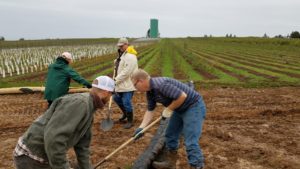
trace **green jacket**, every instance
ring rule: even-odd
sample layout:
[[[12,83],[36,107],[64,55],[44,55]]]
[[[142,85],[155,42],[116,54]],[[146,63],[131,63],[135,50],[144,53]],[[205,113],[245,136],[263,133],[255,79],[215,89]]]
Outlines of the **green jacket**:
[[[49,101],[54,101],[55,99],[68,93],[69,88],[70,84],[70,80],[72,79],[77,82],[86,86],[89,88],[91,87],[91,84],[88,82],[69,66],[67,61],[65,59],[58,57],[60,58],[57,58],[55,63],[49,65],[46,83],[45,93],[44,98]]]
[[[81,93],[79,94],[70,94],[59,98],[54,101],[52,106],[42,115],[36,119],[22,137],[23,138],[23,142],[33,154],[48,161],[52,169],[69,169],[69,164],[66,157],[68,149],[74,147],[80,169],[93,169],[89,159],[90,153],[89,148],[91,140],[91,129],[93,122],[93,114],[96,110],[94,106],[92,96],[88,93]]]

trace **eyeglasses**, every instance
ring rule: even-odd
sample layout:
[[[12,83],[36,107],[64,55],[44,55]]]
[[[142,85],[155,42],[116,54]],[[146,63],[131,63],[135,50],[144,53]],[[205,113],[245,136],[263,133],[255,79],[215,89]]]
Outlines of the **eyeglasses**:
[[[139,80],[138,80],[134,83],[134,87],[136,87],[137,83],[138,85]]]

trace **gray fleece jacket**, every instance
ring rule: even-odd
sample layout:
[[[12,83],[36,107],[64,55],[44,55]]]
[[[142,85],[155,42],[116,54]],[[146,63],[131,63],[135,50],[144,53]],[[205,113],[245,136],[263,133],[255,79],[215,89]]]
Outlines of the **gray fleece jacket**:
[[[48,161],[52,169],[69,169],[69,164],[66,156],[68,149],[74,147],[80,169],[91,169],[92,167],[89,157],[90,157],[90,152],[89,148],[91,140],[91,129],[93,122],[93,114],[96,110],[94,105],[92,96],[88,93],[82,93],[80,94],[72,94],[61,97],[55,100],[49,109],[37,119],[36,119],[23,136],[23,142],[33,154]]]

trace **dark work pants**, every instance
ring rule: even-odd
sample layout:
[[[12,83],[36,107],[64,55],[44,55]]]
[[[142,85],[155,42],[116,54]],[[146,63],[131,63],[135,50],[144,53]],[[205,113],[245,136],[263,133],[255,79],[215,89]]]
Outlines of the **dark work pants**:
[[[21,155],[21,156],[14,157],[14,164],[16,169],[51,169],[50,165],[48,164],[44,164],[32,159],[29,157],[25,155]]]

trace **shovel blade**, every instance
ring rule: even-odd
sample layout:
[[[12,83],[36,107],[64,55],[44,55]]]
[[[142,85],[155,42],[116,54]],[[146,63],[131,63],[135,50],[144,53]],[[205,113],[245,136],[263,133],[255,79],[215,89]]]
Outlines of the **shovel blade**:
[[[100,128],[104,131],[108,131],[112,128],[114,123],[112,119],[108,118],[103,120],[102,119],[100,126]]]

